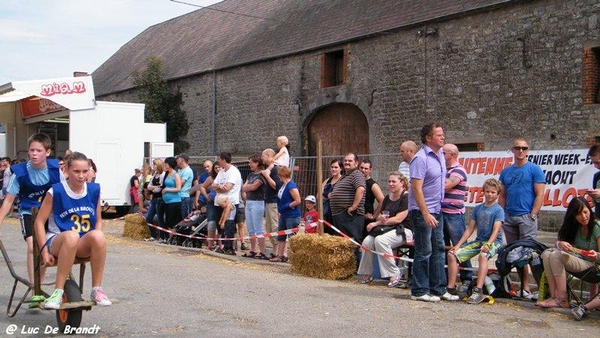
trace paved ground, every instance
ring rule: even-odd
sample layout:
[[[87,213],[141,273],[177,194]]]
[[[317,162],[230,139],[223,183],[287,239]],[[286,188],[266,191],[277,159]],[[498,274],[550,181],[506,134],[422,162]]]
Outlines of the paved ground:
[[[83,316],[82,327],[100,326],[99,336],[201,336],[224,337],[267,336],[377,336],[433,336],[456,337],[479,336],[504,336],[597,337],[600,327],[600,317],[596,315],[581,322],[574,321],[567,310],[541,310],[526,302],[507,300],[500,300],[494,305],[471,305],[445,302],[434,304],[410,301],[408,290],[387,288],[384,281],[365,286],[354,279],[343,281],[330,281],[308,278],[290,274],[288,265],[269,263],[239,257],[229,260],[158,244],[153,244],[122,238],[122,222],[108,221],[106,227],[109,243],[109,261],[106,268],[104,287],[110,297],[118,299],[118,303],[108,308],[95,307]],[[5,336],[12,324],[21,332],[50,329],[57,325],[52,312],[22,309],[13,319],[0,315],[0,335]],[[16,222],[12,220],[5,223],[0,232],[14,265],[21,274],[25,275],[25,250]],[[0,305],[6,306],[12,283],[8,269],[0,266]],[[84,299],[89,295],[89,278],[84,293]],[[51,271],[47,280],[53,280]]]

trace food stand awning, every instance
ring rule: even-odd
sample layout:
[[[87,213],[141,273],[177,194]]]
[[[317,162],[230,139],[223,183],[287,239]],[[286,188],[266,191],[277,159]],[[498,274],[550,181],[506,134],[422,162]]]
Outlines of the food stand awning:
[[[32,97],[49,100],[71,111],[93,109],[95,105],[95,97],[91,75],[82,77],[61,78],[27,81],[11,82],[0,86],[0,103],[7,102],[13,102]]]

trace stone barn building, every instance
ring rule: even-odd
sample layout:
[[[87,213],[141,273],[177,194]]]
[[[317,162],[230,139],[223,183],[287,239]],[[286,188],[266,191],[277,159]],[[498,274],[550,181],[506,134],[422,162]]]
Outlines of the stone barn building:
[[[340,154],[350,151],[375,154],[397,152],[401,140],[417,140],[420,127],[431,120],[444,124],[447,142],[457,143],[462,150],[507,150],[515,137],[526,137],[534,149],[585,148],[600,137],[600,4],[596,0],[287,0],[227,0],[150,27],[125,45],[92,74],[98,100],[138,101],[131,73],[142,69],[145,58],[156,56],[163,62],[169,84],[183,93],[190,126],[187,140],[191,143],[190,154],[196,156],[228,151],[234,154],[249,154],[274,145],[277,135],[289,136],[292,155],[314,155],[316,140],[323,139],[325,154]]]

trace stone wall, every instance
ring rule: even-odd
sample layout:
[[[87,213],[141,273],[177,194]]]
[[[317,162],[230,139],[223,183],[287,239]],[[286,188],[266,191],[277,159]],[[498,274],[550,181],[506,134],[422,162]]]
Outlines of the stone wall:
[[[325,105],[336,102],[353,103],[361,109],[369,122],[371,153],[396,152],[401,140],[412,139],[418,142],[418,131],[425,122],[436,120],[445,126],[447,142],[460,143],[483,143],[485,150],[507,150],[515,137],[526,137],[534,149],[585,148],[589,139],[600,134],[600,104],[583,104],[582,81],[582,67],[585,43],[600,40],[599,20],[600,6],[595,0],[541,1],[520,1],[485,12],[475,13],[377,35],[363,40],[351,42],[321,50],[261,62],[216,72],[216,151],[229,151],[235,154],[249,154],[269,146],[274,148],[277,135],[288,135],[293,153],[300,156],[303,131],[312,115]],[[190,155],[211,154],[213,91],[213,73],[208,73],[171,82],[184,93],[185,108],[191,125],[187,139],[191,144]],[[320,89],[321,53],[340,49],[348,50],[347,85]],[[98,99],[136,101],[134,94],[130,92]]]

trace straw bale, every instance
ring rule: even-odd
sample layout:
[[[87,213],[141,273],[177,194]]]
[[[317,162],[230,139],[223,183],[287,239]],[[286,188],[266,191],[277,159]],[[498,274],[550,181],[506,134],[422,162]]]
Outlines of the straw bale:
[[[129,214],[125,216],[125,221],[123,233],[123,237],[129,237],[135,239],[144,239],[150,237],[149,229],[146,221],[144,217],[138,213],[133,214]]]
[[[307,276],[333,280],[344,279],[353,276],[356,270],[355,247],[353,243],[346,239],[338,236],[305,234],[298,234],[290,238],[290,251],[289,255],[292,272]]]

